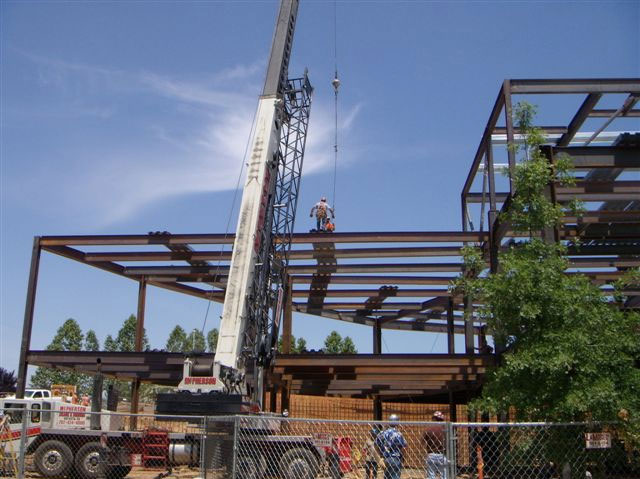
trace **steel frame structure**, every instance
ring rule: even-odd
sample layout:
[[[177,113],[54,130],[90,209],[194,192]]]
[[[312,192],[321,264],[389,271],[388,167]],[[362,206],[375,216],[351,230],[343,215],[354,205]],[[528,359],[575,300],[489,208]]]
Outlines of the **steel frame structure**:
[[[395,329],[446,333],[449,359],[477,356],[489,365],[492,360],[476,353],[485,350],[484,325],[477,317],[465,322],[463,314],[474,306],[449,290],[449,283],[462,272],[461,247],[474,244],[483,251],[490,267],[497,268],[497,254],[507,241],[517,239],[507,224],[498,222],[499,211],[507,207],[514,191],[497,191],[494,150],[499,141],[514,142],[519,138],[511,117],[512,95],[583,95],[585,100],[565,126],[542,127],[553,141],[546,150],[550,160],[561,151],[571,156],[580,175],[575,187],[554,189],[558,202],[579,198],[592,207],[580,218],[566,216],[554,235],[561,241],[581,236],[582,247],[569,249],[570,274],[583,272],[605,291],[629,268],[640,266],[640,184],[626,173],[640,171],[640,145],[637,134],[617,135],[608,144],[578,145],[593,136],[580,130],[588,118],[624,121],[640,117],[640,110],[633,107],[640,95],[640,80],[504,80],[462,191],[463,231],[305,233],[292,235],[290,243],[276,234],[276,255],[285,255],[289,249],[282,334],[285,354],[277,357],[269,381],[273,386],[288,391],[361,397],[366,396],[418,394],[444,394],[453,385],[473,393],[481,386],[481,371],[458,384],[455,378],[442,376],[444,382],[424,380],[421,387],[405,387],[403,376],[428,372],[410,373],[411,366],[421,360],[415,355],[394,358],[381,354],[381,329]],[[134,280],[139,284],[138,318],[141,335],[147,284],[211,301],[223,302],[233,234],[170,234],[166,232],[146,235],[40,236],[34,240],[19,367],[19,388],[24,388],[27,364],[52,365],[43,355],[55,353],[30,351],[33,314],[41,251],[65,257]],[[287,356],[294,311],[371,326],[375,368],[384,368],[388,361],[404,365],[393,373],[373,378],[357,366],[360,357],[333,358],[327,355]],[[470,231],[467,204],[487,205],[488,231]],[[621,108],[596,108],[598,101],[605,95],[625,95]],[[488,191],[472,189],[482,162],[486,164]],[[344,388],[345,370],[332,368],[340,360],[345,368],[353,368],[348,379],[354,381],[354,388]],[[640,291],[629,289],[627,307],[639,308]],[[456,351],[454,334],[465,335],[465,351]],[[509,172],[515,168],[515,155],[508,153]],[[307,382],[318,378],[317,373],[323,378],[315,388]],[[461,374],[453,363],[448,366],[450,374]],[[497,123],[504,112],[504,126]],[[212,267],[208,261],[220,262]],[[603,131],[600,138],[611,134]]]

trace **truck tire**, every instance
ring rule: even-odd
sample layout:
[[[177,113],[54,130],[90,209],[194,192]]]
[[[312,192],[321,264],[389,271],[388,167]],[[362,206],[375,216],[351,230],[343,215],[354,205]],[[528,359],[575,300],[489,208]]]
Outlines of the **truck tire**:
[[[255,455],[240,455],[238,456],[236,465],[238,478],[246,479],[261,479],[264,475],[267,466],[266,457],[257,451]]]
[[[99,442],[89,442],[80,447],[80,448],[75,455],[74,463],[75,469],[80,476],[85,479],[97,479],[100,475],[100,455],[102,447]]]
[[[47,440],[40,445],[36,450],[34,460],[36,468],[40,474],[46,477],[63,477],[68,474],[73,464],[73,455],[71,449],[63,442],[55,440]]]
[[[319,468],[318,461],[316,457],[310,450],[302,448],[293,448],[284,453],[279,463],[280,472],[283,479],[313,479],[317,476]]]

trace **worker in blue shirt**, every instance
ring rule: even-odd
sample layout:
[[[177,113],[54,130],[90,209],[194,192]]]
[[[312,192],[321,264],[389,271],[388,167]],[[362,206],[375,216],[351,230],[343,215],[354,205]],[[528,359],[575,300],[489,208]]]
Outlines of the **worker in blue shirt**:
[[[384,479],[400,479],[403,462],[403,451],[407,444],[406,440],[398,429],[399,423],[399,416],[393,413],[389,418],[389,427],[385,430],[379,433],[375,442],[385,463]]]

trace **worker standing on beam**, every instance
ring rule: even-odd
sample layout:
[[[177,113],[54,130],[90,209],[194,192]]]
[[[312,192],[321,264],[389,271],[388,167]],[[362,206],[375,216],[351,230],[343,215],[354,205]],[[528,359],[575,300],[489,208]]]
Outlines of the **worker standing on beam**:
[[[325,227],[327,222],[329,212],[331,213],[331,217],[335,218],[334,210],[330,206],[327,202],[327,198],[323,196],[320,201],[313,206],[310,213],[310,217],[313,217],[314,211],[316,215],[317,227],[316,229],[318,232],[327,230]]]

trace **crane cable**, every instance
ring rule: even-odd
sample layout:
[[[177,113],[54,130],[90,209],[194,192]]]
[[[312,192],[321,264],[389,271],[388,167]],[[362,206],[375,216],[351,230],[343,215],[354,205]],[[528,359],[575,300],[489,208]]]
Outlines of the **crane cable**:
[[[335,0],[334,1],[334,65],[335,69],[334,78],[331,83],[334,89],[334,164],[333,187],[332,205],[335,211],[336,203],[336,194],[337,172],[338,148],[338,91],[341,83],[338,77],[337,58],[337,1]]]

